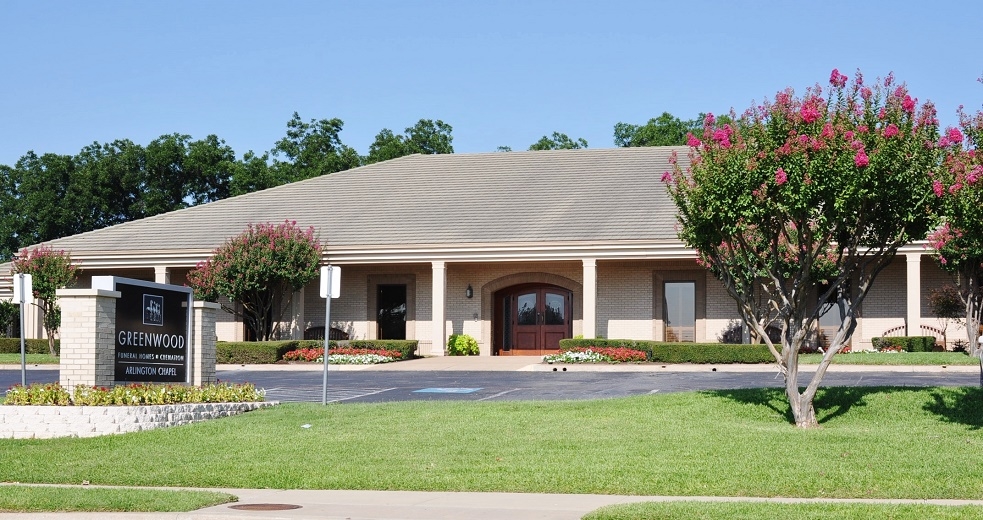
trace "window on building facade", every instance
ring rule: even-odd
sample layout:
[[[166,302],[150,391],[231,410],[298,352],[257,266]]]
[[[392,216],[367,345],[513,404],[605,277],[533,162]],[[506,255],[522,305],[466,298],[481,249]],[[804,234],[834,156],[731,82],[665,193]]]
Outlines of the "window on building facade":
[[[377,309],[378,339],[402,340],[406,338],[407,296],[406,284],[397,284],[385,285],[379,284],[377,288]]]
[[[668,342],[695,342],[696,312],[696,284],[692,281],[673,281],[664,283],[664,312],[665,334],[664,340]]]

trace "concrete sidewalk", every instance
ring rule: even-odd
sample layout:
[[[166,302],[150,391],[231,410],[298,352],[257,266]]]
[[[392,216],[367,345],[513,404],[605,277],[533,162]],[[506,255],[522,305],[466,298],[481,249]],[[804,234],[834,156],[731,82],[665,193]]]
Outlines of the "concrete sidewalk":
[[[611,495],[567,495],[557,494],[386,491],[209,489],[239,496],[239,501],[185,513],[30,513],[2,514],[0,518],[104,520],[122,519],[141,520],[159,519],[190,520],[280,519],[303,520],[307,519],[352,520],[458,520],[462,519],[485,520],[577,520],[597,508],[609,505],[642,502],[689,501],[802,503],[835,503],[924,504],[952,506],[968,505],[983,506],[983,500],[903,500],[783,498],[728,497],[629,496]]]

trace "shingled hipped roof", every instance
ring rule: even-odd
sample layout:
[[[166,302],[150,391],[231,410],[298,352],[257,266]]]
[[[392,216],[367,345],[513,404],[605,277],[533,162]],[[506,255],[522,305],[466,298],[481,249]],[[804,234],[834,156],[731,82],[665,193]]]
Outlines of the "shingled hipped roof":
[[[687,156],[684,147],[635,148],[434,155],[414,155],[311,179],[51,241],[51,246],[77,253],[213,249],[229,238],[242,232],[249,223],[296,221],[303,227],[313,226],[329,248],[340,248],[415,244],[419,245],[634,240],[675,240],[675,209],[659,177],[670,168],[669,157],[676,150],[682,160]]]

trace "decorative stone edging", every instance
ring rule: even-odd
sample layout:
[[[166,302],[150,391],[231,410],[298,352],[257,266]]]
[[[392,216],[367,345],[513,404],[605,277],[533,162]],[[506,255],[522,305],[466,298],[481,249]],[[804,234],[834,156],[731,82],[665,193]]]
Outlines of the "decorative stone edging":
[[[90,437],[133,432],[186,424],[234,415],[278,404],[277,402],[246,402],[242,403],[208,403],[136,406],[36,406],[0,405],[0,438],[13,439],[41,439],[61,437]]]

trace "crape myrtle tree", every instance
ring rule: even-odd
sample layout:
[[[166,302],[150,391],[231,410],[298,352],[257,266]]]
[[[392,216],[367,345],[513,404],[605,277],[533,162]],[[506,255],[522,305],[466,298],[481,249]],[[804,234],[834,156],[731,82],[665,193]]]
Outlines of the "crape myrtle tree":
[[[773,354],[783,376],[795,425],[806,428],[818,426],[812,400],[833,356],[848,343],[856,327],[857,312],[879,272],[890,263],[901,245],[927,237],[933,218],[932,173],[939,167],[938,128],[934,107],[928,102],[919,108],[903,84],[897,85],[892,76],[867,86],[859,72],[849,86],[847,77],[833,70],[828,91],[816,84],[799,99],[790,88],[724,124],[707,114],[701,137],[689,135],[689,167],[677,164],[662,176],[678,209],[679,236],[721,282],[736,301],[742,317]],[[813,377],[803,389],[800,385],[798,355],[826,311],[839,313],[840,325],[829,344]],[[781,343],[773,342],[765,331],[769,325],[781,328]]]
[[[233,302],[239,303],[240,307],[223,304],[223,309],[243,320],[255,334],[257,340],[266,341],[272,338],[275,322],[282,322],[284,309],[288,306],[293,293],[303,287],[317,275],[321,257],[321,247],[313,229],[301,230],[293,220],[279,224],[250,224],[243,233],[231,239],[215,250],[211,258],[198,264],[188,275],[188,285],[193,288],[196,298],[216,302],[221,295]]]
[[[980,323],[983,316],[983,231],[983,156],[980,146],[983,135],[983,111],[971,116],[959,109],[960,128],[948,128],[937,144],[945,150],[943,166],[932,180],[932,191],[942,204],[943,224],[929,236],[929,244],[936,254],[940,267],[954,275],[958,295],[963,305],[969,344],[969,353],[974,356],[983,356],[983,348],[979,345]],[[981,358],[981,384],[983,384],[983,358]]]
[[[56,251],[48,246],[40,246],[35,248],[22,250],[12,261],[13,273],[32,274],[32,286],[35,303],[42,312],[44,328],[48,339],[49,353],[53,356],[57,355],[54,345],[55,335],[60,327],[61,319],[61,310],[57,303],[56,290],[63,288],[74,282],[77,274],[78,265],[73,262],[69,253],[62,251]]]

